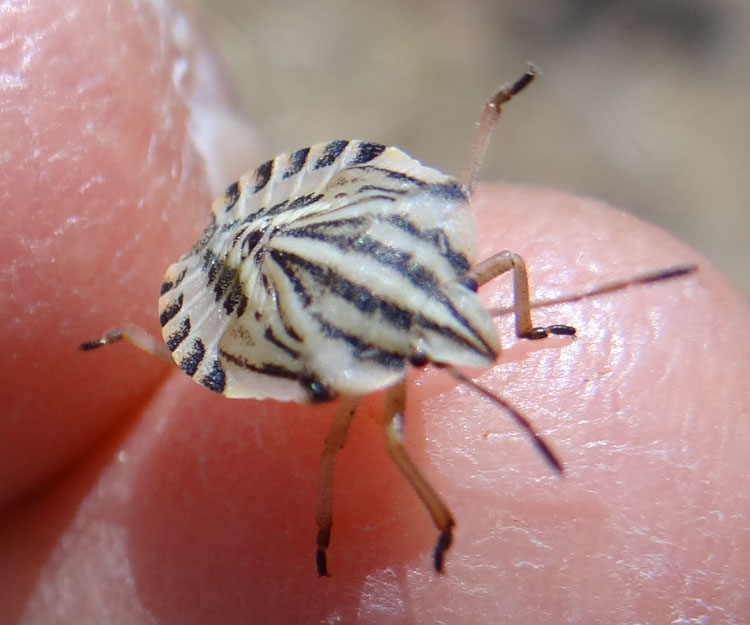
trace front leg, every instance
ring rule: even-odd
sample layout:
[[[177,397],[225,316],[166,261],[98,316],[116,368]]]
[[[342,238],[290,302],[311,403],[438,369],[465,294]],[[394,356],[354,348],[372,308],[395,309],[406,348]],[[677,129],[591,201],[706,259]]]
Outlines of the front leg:
[[[570,336],[574,336],[576,332],[575,328],[567,325],[533,326],[530,312],[531,308],[527,267],[521,256],[509,251],[502,251],[479,263],[459,279],[462,284],[474,291],[489,281],[498,276],[509,271],[513,271],[513,310],[515,318],[516,331],[517,337],[533,340],[545,338],[551,334]]]

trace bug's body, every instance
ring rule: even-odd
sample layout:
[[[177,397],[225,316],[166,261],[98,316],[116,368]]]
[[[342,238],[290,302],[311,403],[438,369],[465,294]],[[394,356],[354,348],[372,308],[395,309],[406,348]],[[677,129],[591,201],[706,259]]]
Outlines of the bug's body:
[[[562,465],[527,421],[504,400],[471,380],[454,366],[490,366],[501,350],[490,315],[477,298],[476,289],[504,272],[512,272],[517,337],[536,340],[552,334],[573,335],[576,330],[564,325],[533,327],[525,262],[508,250],[476,263],[474,222],[468,202],[487,143],[504,104],[533,80],[532,69],[516,82],[499,90],[484,107],[462,181],[421,164],[397,148],[359,141],[332,141],[278,156],[230,186],[213,204],[211,221],[194,248],[167,269],[158,305],[164,343],[133,327],[119,328],[80,346],[86,351],[126,338],[144,350],[174,362],[194,380],[213,391],[235,398],[269,398],[287,401],[320,401],[342,396],[321,454],[316,521],[318,526],[316,564],[319,575],[327,575],[326,555],[332,524],[332,484],[336,453],[343,447],[360,396],[385,387],[384,430],[388,452],[427,509],[439,533],[434,552],[434,568],[442,572],[444,553],[450,547],[455,523],[449,509],[409,457],[403,445],[403,418],[406,404],[405,365],[435,364],[504,408],[529,435],[554,470],[562,472]],[[690,265],[654,272],[592,290],[585,295],[605,293],[635,284],[681,276],[696,269]],[[580,294],[555,301],[577,301]]]
[[[363,394],[391,386],[403,376],[408,359],[418,353],[428,361],[483,367],[495,361],[500,347],[493,323],[475,293],[458,281],[474,264],[475,234],[467,190],[455,179],[421,164],[398,149],[359,141],[335,141],[280,155],[238,181],[213,203],[213,218],[195,248],[167,270],[159,304],[163,337],[176,363],[198,383],[229,396],[301,401],[327,399],[343,394]]]

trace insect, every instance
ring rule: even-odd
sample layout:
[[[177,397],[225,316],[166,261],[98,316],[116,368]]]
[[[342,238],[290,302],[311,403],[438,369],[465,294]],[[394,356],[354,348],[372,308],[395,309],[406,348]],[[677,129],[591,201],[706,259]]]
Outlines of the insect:
[[[332,482],[337,452],[343,447],[359,400],[366,394],[385,388],[384,421],[387,451],[427,509],[439,533],[433,555],[433,568],[442,573],[455,522],[449,508],[407,454],[403,445],[403,418],[406,402],[405,369],[410,365],[440,367],[503,407],[527,433],[555,472],[562,472],[562,464],[524,417],[505,401],[466,377],[457,367],[490,367],[502,351],[492,318],[477,296],[477,288],[503,273],[512,272],[516,336],[534,341],[553,335],[573,336],[577,330],[567,325],[533,326],[526,265],[520,256],[506,250],[478,263],[475,257],[475,226],[469,203],[479,167],[503,105],[535,79],[531,67],[519,80],[498,90],[483,109],[464,173],[459,180],[423,165],[397,148],[363,141],[330,141],[278,156],[231,184],[212,206],[211,221],[194,247],[166,271],[158,303],[163,342],[134,327],[119,328],[80,346],[85,351],[124,339],[175,364],[196,382],[228,397],[304,402],[340,400],[320,460],[316,522],[318,527],[316,565],[319,576],[328,576],[327,555],[332,526]],[[696,267],[683,265],[589,291],[584,296],[690,273]]]

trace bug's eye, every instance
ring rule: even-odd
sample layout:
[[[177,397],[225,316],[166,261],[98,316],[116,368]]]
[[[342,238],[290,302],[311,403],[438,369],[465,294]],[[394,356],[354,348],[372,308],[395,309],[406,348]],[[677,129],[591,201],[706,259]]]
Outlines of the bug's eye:
[[[307,375],[309,376],[301,376],[299,379],[300,384],[306,388],[311,402],[323,402],[335,398],[336,394],[331,392],[331,390],[317,378]]]
[[[477,293],[479,286],[477,280],[470,276],[461,279],[460,282],[463,286],[472,291]]]
[[[409,357],[409,361],[412,366],[417,367],[422,367],[426,366],[429,362],[427,355],[421,350],[417,350]]]

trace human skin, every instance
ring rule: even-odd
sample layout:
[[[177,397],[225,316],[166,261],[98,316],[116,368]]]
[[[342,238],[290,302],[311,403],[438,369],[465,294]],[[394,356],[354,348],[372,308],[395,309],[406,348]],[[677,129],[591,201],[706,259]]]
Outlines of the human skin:
[[[750,417],[748,304],[705,260],[661,231],[594,201],[543,189],[481,185],[474,200],[480,232],[479,259],[508,248],[527,258],[535,299],[580,291],[605,282],[677,263],[698,262],[697,274],[535,311],[536,324],[573,324],[580,335],[529,343],[515,340],[510,317],[498,316],[498,329],[507,350],[491,370],[472,372],[481,384],[506,398],[534,423],[566,467],[563,478],[553,473],[500,409],[439,371],[410,371],[406,433],[408,450],[454,512],[458,524],[442,577],[429,568],[436,533],[424,509],[386,456],[380,425],[381,393],[366,400],[337,466],[329,579],[318,579],[314,564],[316,466],[334,406],[228,400],[192,383],[184,374],[124,343],[86,354],[75,347],[125,320],[158,335],[156,296],[166,266],[189,247],[206,221],[211,192],[191,127],[206,122],[205,101],[198,116],[190,81],[197,59],[170,38],[177,17],[139,6],[65,3],[23,7],[1,20],[3,66],[18,70],[18,85],[4,83],[0,119],[5,153],[1,175],[5,225],[0,234],[0,339],[4,361],[0,449],[0,623],[471,623],[666,623],[670,622],[739,623],[750,620],[750,492],[745,461]],[[480,291],[491,310],[509,303],[509,278],[501,277]],[[247,151],[245,169],[269,156]],[[173,80],[187,62],[187,83]],[[242,171],[227,164],[226,183]]]

